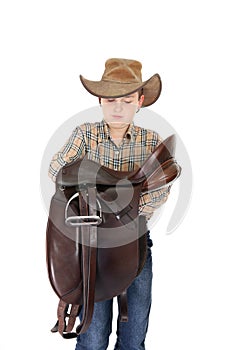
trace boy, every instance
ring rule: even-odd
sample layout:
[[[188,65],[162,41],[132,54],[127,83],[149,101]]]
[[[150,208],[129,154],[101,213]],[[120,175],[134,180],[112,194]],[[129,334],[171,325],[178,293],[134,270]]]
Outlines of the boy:
[[[141,71],[142,65],[139,61],[124,59],[112,58],[106,61],[104,73],[100,81],[92,81],[80,76],[81,82],[87,91],[98,97],[103,113],[103,121],[94,123],[86,123],[77,127],[73,132],[68,141],[53,158],[50,165],[49,174],[54,182],[59,169],[68,163],[85,156],[92,160],[117,171],[132,171],[138,169],[161,141],[160,136],[154,131],[135,126],[133,120],[136,112],[141,108],[153,104],[159,97],[161,90],[161,81],[158,74],[153,75],[148,81],[142,82]],[[117,335],[115,350],[138,350],[145,349],[145,339],[148,326],[148,322],[151,303],[152,266],[151,250],[152,243],[148,231],[147,236],[148,248],[147,259],[142,271],[127,290],[129,322],[118,322]],[[86,333],[82,334],[77,337],[76,349],[101,350],[107,349],[111,332],[112,316],[112,299],[95,303],[93,318],[90,326]],[[143,194],[140,196],[139,215],[145,215],[148,221],[153,214],[154,210],[162,205],[167,199],[169,192],[169,187]]]

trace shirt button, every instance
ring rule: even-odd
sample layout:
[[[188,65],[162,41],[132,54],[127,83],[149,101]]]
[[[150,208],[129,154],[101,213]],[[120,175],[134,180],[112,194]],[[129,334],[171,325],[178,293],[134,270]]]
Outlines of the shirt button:
[[[119,155],[119,151],[115,151],[115,154],[118,155]]]
[[[114,167],[114,170],[117,171],[117,167]]]

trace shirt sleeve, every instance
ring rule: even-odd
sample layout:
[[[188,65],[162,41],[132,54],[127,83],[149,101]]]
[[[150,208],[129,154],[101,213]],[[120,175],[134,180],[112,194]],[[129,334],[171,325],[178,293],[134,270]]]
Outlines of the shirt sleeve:
[[[159,190],[147,192],[148,193],[142,193],[140,197],[139,206],[139,215],[143,215],[147,217],[146,218],[148,221],[152,216],[156,209],[157,209],[164,204],[167,200],[170,192],[170,187],[172,186],[168,186]]]
[[[56,177],[60,169],[65,165],[85,155],[85,140],[83,132],[81,128],[77,127],[72,133],[70,137],[63,147],[54,155],[51,161],[49,168],[49,176],[54,182],[56,181]]]

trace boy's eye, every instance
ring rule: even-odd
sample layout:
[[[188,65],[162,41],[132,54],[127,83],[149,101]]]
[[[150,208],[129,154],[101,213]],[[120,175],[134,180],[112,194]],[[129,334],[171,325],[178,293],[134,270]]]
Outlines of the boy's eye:
[[[130,97],[126,97],[122,99],[119,101],[127,104],[134,102],[132,101],[134,100]],[[113,103],[117,101],[117,99],[115,98],[110,98],[106,99],[106,102],[109,103]]]
[[[123,98],[123,102],[126,103],[132,103],[133,101],[133,100],[132,96],[125,96],[125,98]]]

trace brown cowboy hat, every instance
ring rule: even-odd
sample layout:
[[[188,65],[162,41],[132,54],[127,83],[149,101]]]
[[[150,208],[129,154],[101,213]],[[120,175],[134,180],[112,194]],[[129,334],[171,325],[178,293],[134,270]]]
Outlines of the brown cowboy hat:
[[[148,106],[152,104],[159,98],[161,91],[161,80],[159,75],[155,74],[149,79],[144,82],[142,81],[141,72],[142,65],[139,61],[127,59],[112,58],[105,61],[105,70],[101,80],[99,81],[93,81],[86,79],[80,74],[80,79],[83,85],[89,93],[99,97],[106,98],[116,98],[128,95],[137,91],[143,89],[143,95],[145,96],[143,104],[143,107]]]

